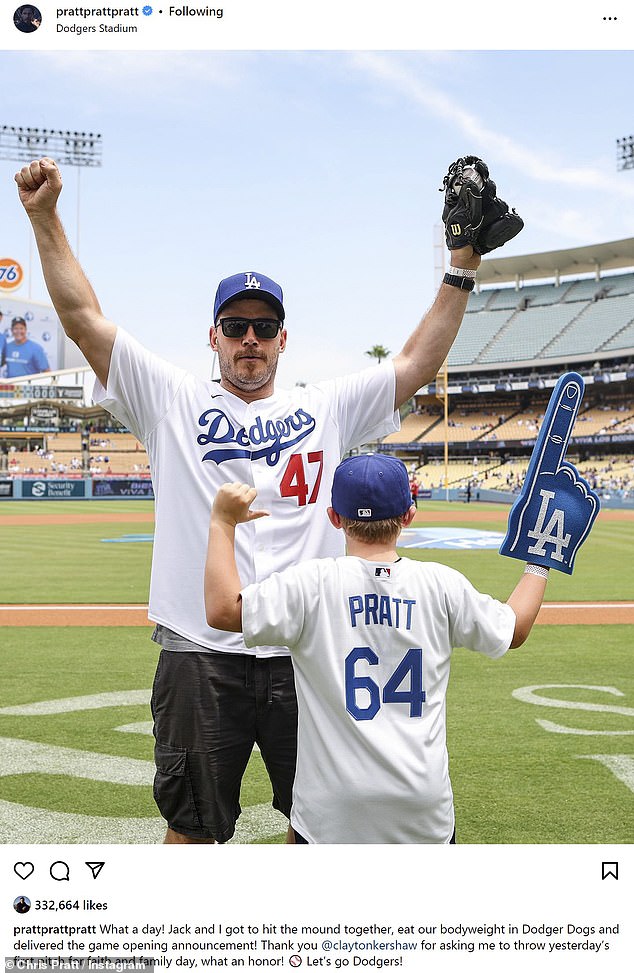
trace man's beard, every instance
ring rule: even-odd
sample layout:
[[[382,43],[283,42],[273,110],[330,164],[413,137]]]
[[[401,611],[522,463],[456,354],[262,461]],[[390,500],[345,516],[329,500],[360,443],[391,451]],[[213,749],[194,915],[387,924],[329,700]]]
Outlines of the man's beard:
[[[259,359],[267,366],[264,372],[259,372],[250,376],[244,373],[238,373],[234,356],[228,356],[218,347],[218,356],[221,378],[226,380],[236,388],[247,392],[254,391],[264,386],[275,376],[278,362],[277,356],[272,362],[267,362],[265,358]]]

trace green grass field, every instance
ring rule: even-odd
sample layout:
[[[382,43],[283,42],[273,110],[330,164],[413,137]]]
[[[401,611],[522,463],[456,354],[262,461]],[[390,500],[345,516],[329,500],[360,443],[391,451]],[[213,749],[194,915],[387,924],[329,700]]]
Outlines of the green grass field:
[[[499,843],[631,842],[634,799],[634,674],[630,631],[627,626],[536,626],[527,644],[496,663],[463,650],[455,651],[448,700],[449,745],[459,842]],[[0,693],[0,840],[7,842],[151,842],[160,840],[164,828],[150,794],[153,769],[148,701],[157,652],[146,628],[23,628],[2,629],[3,678]],[[149,522],[18,526],[5,519],[7,515],[80,514],[151,511],[149,502],[0,503],[3,603],[146,602],[151,544],[103,544],[101,538],[152,533]],[[620,521],[599,520],[579,557],[573,578],[558,575],[548,582],[548,600],[628,600],[634,516]],[[465,573],[479,588],[505,599],[521,573],[521,564],[499,557],[495,551],[408,551],[410,555],[445,562]],[[242,797],[243,811],[238,841],[258,842],[283,841],[284,821],[270,810],[270,789],[258,753],[252,757]],[[500,520],[491,520],[490,529],[502,531]]]
[[[119,538],[129,534],[152,534],[154,525],[146,520],[105,523],[13,525],[7,522],[7,517],[64,515],[87,516],[98,514],[149,514],[153,512],[153,501],[17,501],[0,503],[0,523],[3,557],[11,567],[2,583],[2,601],[7,604],[108,603],[143,603],[147,601],[150,575],[151,543],[103,543],[104,538]]]

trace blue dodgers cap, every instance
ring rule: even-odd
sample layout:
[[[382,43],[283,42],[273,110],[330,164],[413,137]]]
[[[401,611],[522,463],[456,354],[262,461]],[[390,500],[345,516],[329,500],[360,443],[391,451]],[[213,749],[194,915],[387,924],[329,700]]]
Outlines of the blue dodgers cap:
[[[384,520],[399,517],[406,513],[412,504],[408,473],[403,463],[394,457],[384,454],[368,453],[347,458],[335,470],[332,489],[331,501],[334,511],[350,520],[369,521]]]
[[[282,288],[270,278],[255,272],[243,272],[221,280],[216,293],[214,304],[214,323],[221,311],[231,302],[239,298],[251,298],[265,301],[273,307],[282,322],[285,317]]]

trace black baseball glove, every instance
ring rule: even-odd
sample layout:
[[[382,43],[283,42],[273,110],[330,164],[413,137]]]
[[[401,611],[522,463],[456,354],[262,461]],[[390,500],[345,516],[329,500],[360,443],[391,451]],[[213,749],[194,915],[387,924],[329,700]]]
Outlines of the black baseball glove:
[[[444,177],[442,190],[446,194],[442,217],[445,227],[447,246],[451,250],[470,245],[481,255],[501,246],[520,232],[524,224],[520,216],[496,195],[496,184],[490,179],[488,167],[484,161],[474,156],[468,156],[455,160]]]

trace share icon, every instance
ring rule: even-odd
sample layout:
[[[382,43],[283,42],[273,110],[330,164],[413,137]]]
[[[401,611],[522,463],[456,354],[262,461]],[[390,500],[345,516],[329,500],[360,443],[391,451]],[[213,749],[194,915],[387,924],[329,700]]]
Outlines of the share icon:
[[[84,862],[91,871],[94,879],[96,879],[105,865],[105,862]]]

